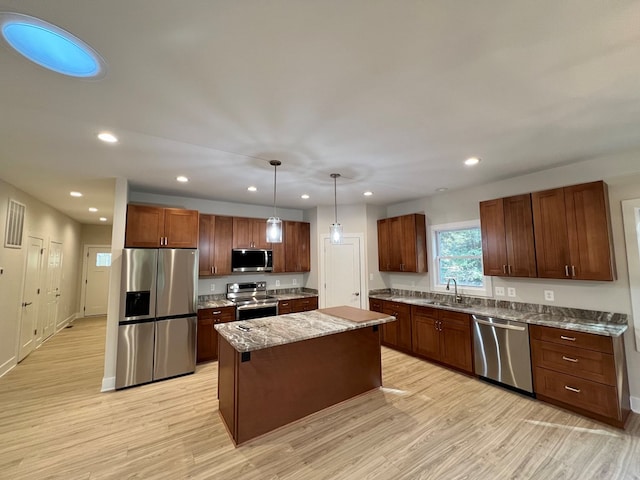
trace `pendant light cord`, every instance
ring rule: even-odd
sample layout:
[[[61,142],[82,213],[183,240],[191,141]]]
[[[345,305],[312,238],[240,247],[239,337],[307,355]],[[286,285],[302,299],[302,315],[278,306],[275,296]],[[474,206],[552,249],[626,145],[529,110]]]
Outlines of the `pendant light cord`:
[[[338,177],[334,176],[334,205],[335,217],[335,221],[336,225],[338,223],[337,220],[337,178]]]
[[[274,217],[276,217],[276,189],[277,181],[276,183],[277,171],[277,165],[274,165],[274,196],[273,200],[274,210]]]

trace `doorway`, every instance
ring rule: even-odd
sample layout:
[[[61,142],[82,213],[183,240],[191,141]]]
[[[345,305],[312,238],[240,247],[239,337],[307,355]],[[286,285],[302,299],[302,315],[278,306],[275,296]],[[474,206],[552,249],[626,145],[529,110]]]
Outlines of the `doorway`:
[[[640,199],[622,200],[622,207],[624,228],[626,245],[627,260],[632,308],[632,315],[634,326],[636,350],[640,352]]]
[[[42,268],[43,246],[43,238],[29,236],[27,240],[25,277],[23,286],[23,290],[21,306],[19,346],[18,362],[22,361],[25,357],[35,349],[37,334],[40,287],[40,277]]]
[[[321,302],[323,308],[344,305],[362,308],[363,302],[363,292],[365,292],[365,263],[363,253],[363,235],[345,235],[342,244],[332,245],[328,236],[323,236],[323,247],[321,251],[321,262],[323,266],[321,276],[321,282],[323,293]]]
[[[83,312],[84,316],[106,315],[107,311],[109,287],[109,279],[111,263],[111,245],[86,245],[84,253],[84,262],[82,286]]]

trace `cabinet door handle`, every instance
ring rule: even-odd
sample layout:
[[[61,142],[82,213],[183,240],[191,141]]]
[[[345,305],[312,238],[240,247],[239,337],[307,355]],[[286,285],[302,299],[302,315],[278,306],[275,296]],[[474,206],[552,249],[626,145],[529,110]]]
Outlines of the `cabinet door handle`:
[[[573,363],[577,363],[578,361],[579,360],[574,358],[563,356],[562,355],[562,359],[566,361],[572,362]]]
[[[565,387],[564,388],[569,391],[576,393],[580,393],[581,391],[581,390],[576,388],[565,385]]]
[[[512,273],[512,266],[510,265],[508,265],[508,274],[511,275]]]
[[[289,303],[283,303],[280,305],[284,307],[289,305]]]
[[[212,315],[217,315],[221,314],[221,311],[216,311],[212,312]]]
[[[575,266],[573,265],[571,266],[572,276],[575,277],[576,275]]]
[[[570,276],[569,273],[569,266],[567,265],[565,265],[565,274],[568,278]]]
[[[506,268],[507,266],[503,264],[503,274],[506,274],[507,273]]]
[[[576,341],[576,338],[574,337],[570,337],[562,335],[559,337],[564,340],[571,341]]]
[[[217,274],[217,266],[214,266],[214,274]]]

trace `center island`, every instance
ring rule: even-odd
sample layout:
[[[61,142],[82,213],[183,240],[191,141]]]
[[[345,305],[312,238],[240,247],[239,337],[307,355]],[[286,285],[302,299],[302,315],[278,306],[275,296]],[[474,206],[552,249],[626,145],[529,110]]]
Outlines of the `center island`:
[[[397,320],[391,315],[344,306],[311,311],[214,325],[219,334],[218,383],[219,412],[235,444],[238,445],[308,415],[378,387],[382,386],[380,335],[379,325]]]

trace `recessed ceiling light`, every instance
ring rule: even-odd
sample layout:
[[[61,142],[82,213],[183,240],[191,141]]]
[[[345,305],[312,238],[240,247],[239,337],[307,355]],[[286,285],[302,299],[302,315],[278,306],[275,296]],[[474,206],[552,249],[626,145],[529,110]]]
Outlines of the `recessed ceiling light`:
[[[310,198],[308,194],[302,194],[301,197],[303,199],[308,199]]]
[[[470,157],[464,161],[465,165],[470,166],[477,165],[480,161],[480,159],[476,157]]]
[[[102,222],[106,222],[107,220],[107,218],[105,217],[101,217],[98,219]]]
[[[370,191],[366,191],[365,193],[364,191],[364,196],[372,196],[373,194],[374,193]]]
[[[253,192],[257,191],[257,188],[254,186],[249,186],[247,190],[251,192]]]
[[[90,207],[88,210],[91,212],[97,212],[98,210],[98,209],[94,207]]]
[[[14,49],[29,60],[43,67],[58,73],[70,76],[84,78],[96,78],[104,75],[106,68],[105,62],[96,51],[83,41],[66,31],[43,20],[27,15],[9,12],[0,12],[0,29],[1,37]]]
[[[81,197],[84,195],[80,192],[74,191],[71,191],[70,194],[72,197]]]
[[[178,182],[185,183],[189,181],[189,179],[185,176],[178,176],[176,179]]]
[[[438,188],[437,191],[438,192],[444,192],[448,190],[448,188],[444,187],[440,187],[442,188]]]
[[[118,138],[112,134],[108,132],[102,132],[98,134],[98,138],[102,141],[106,143],[116,143],[118,142]]]

